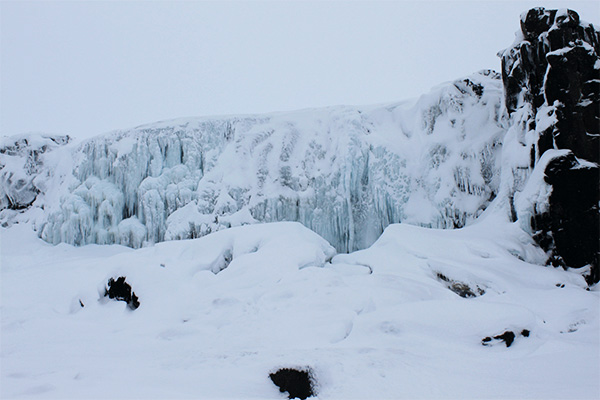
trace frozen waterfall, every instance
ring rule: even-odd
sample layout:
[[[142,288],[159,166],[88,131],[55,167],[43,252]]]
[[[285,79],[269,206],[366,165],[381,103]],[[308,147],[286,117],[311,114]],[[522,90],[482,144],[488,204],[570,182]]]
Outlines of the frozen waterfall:
[[[343,106],[263,115],[181,119],[151,124],[96,137],[69,150],[74,160],[68,173],[53,172],[51,162],[46,162],[53,188],[39,194],[34,206],[45,208],[37,227],[40,237],[51,243],[65,242],[77,245],[118,243],[135,247],[162,241],[197,237],[223,228],[257,222],[298,221],[325,238],[341,252],[365,248],[374,242],[388,224],[402,222],[431,227],[451,228],[463,226],[478,215],[496,195],[499,187],[501,142],[506,129],[501,80],[495,72],[483,71],[467,78],[441,85],[415,101],[380,106],[360,107]],[[49,202],[48,197],[61,200]]]

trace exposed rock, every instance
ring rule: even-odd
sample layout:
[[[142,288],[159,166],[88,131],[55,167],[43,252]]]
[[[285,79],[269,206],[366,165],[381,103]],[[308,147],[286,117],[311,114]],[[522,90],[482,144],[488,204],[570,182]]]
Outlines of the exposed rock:
[[[521,27],[522,39],[513,46],[499,54],[502,58],[502,76],[505,89],[505,105],[510,114],[520,109],[520,117],[526,116],[524,123],[526,134],[533,139],[528,142],[531,147],[531,167],[535,168],[544,152],[553,149],[567,149],[572,152],[555,158],[544,166],[544,181],[551,186],[547,207],[542,207],[531,216],[517,216],[529,218],[535,240],[548,252],[551,263],[576,268],[591,266],[591,273],[587,278],[590,283],[599,281],[599,254],[600,237],[598,204],[600,200],[598,185],[599,180],[598,165],[600,158],[600,35],[592,24],[582,22],[574,10],[547,10],[541,7],[532,9],[521,16]]]
[[[504,342],[507,348],[511,346],[514,342],[517,336],[513,331],[508,330],[503,333],[492,337],[485,337],[482,341],[482,345],[487,346],[491,346],[495,344],[495,343]],[[525,337],[529,337],[531,332],[527,329],[523,329],[520,333],[520,336]]]
[[[140,305],[139,299],[136,295],[132,290],[131,286],[125,281],[126,277],[120,276],[115,282],[114,278],[110,278],[108,282],[108,286],[105,290],[105,297],[121,301],[125,301],[132,310],[137,309]]]
[[[536,165],[527,185],[520,194],[518,209],[522,224],[525,228],[530,227],[535,240],[550,255],[548,263],[554,266],[571,267],[588,267],[589,272],[584,272],[589,284],[598,281],[597,259],[599,250],[598,229],[600,222],[598,206],[600,170],[595,164],[576,158],[570,150],[548,150]]]
[[[554,242],[554,252],[563,259],[566,266],[583,266],[596,262],[587,281],[598,282],[598,256],[600,244],[598,234],[600,223],[598,205],[599,193],[600,171],[598,167],[593,165],[579,165],[572,153],[554,160],[547,165],[545,172],[545,179],[552,187],[549,203],[550,207],[547,215],[549,216],[548,225],[540,227],[551,232]]]
[[[287,392],[289,399],[299,398],[303,400],[307,398],[315,395],[314,390],[315,383],[314,385],[312,374],[310,369],[303,369],[283,368],[274,373],[271,373],[269,376],[273,383],[280,388],[280,392]]]
[[[464,298],[471,298],[480,296],[485,294],[485,290],[480,287],[476,285],[473,289],[466,283],[455,280],[449,278],[443,274],[438,272],[436,275],[439,280],[445,283],[446,287],[458,295]]]
[[[529,40],[536,39],[540,34],[549,30],[552,25],[556,14],[556,10],[546,10],[540,7],[530,9],[530,10],[522,15],[520,23],[522,32],[526,39]]]

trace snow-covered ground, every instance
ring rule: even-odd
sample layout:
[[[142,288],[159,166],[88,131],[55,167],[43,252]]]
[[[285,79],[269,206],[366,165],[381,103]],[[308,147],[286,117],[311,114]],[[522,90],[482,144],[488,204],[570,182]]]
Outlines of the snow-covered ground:
[[[489,208],[474,224],[458,230],[435,230],[403,224],[390,225],[370,249],[339,255],[323,238],[296,222],[247,225],[216,232],[198,239],[167,242],[136,250],[118,245],[54,246],[40,240],[26,223],[1,229],[1,398],[120,398],[285,399],[267,375],[279,367],[311,367],[318,384],[317,395],[320,399],[478,398],[600,398],[599,294],[597,286],[589,290],[579,272],[544,267],[545,255],[515,223],[509,223]],[[126,276],[141,304],[133,311],[125,303],[103,297],[108,278]],[[511,330],[516,336],[510,348],[498,339],[483,347],[482,340]]]

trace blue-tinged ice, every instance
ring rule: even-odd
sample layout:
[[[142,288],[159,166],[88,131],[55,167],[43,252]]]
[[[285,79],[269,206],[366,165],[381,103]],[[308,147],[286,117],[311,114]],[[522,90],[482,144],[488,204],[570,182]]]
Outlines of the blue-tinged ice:
[[[53,190],[42,191],[33,205],[45,208],[36,225],[41,238],[52,243],[65,242],[78,245],[90,243],[116,243],[136,247],[163,241],[198,237],[229,227],[260,222],[298,221],[325,238],[341,252],[365,248],[374,242],[389,224],[401,222],[431,227],[452,228],[464,226],[477,217],[497,194],[500,187],[501,149],[507,123],[502,104],[502,83],[497,74],[487,71],[441,85],[415,101],[380,106],[360,107],[343,106],[264,115],[182,119],[157,123],[95,137],[70,150],[74,162],[68,174],[49,171],[47,179]]]

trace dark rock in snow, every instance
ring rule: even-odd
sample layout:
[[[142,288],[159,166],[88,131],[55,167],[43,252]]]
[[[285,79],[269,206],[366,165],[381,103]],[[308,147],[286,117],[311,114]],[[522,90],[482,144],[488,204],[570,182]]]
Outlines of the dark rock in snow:
[[[303,400],[307,398],[315,395],[314,390],[314,384],[312,374],[310,369],[303,369],[283,368],[269,375],[274,384],[280,388],[280,392],[287,392],[289,400],[290,399],[298,398]]]
[[[457,281],[449,278],[443,274],[438,272],[436,275],[438,279],[444,282],[449,289],[458,295],[464,298],[472,298],[480,296],[485,294],[485,290],[476,285],[474,289],[467,284],[459,281]]]
[[[115,282],[114,278],[110,278],[108,282],[108,286],[105,290],[105,296],[116,300],[125,301],[132,310],[137,309],[140,305],[139,299],[136,295],[132,290],[131,286],[125,281],[126,277],[120,276]]]
[[[600,201],[598,165],[600,158],[600,34],[592,24],[582,22],[574,10],[549,10],[539,7],[530,10],[521,16],[521,29],[524,40],[499,54],[502,59],[502,76],[505,89],[505,105],[510,114],[520,109],[528,114],[527,127],[537,137],[531,150],[533,168],[547,149],[569,149],[572,153],[553,159],[545,168],[545,181],[552,187],[548,211],[534,215],[530,220],[535,239],[548,253],[552,264],[578,268],[590,266],[591,274],[586,278],[590,284],[600,279],[599,252],[600,234],[598,205]],[[583,163],[581,159],[592,162]]]
[[[487,346],[491,346],[495,342],[504,342],[507,348],[512,345],[516,337],[515,333],[512,331],[505,331],[504,333],[491,337],[485,337],[482,341],[482,345]],[[520,334],[524,337],[529,337],[530,331],[526,329],[523,329]]]
[[[510,347],[512,344],[515,338],[515,334],[511,331],[507,331],[500,335],[494,336],[494,339],[496,339],[504,341],[506,345],[506,347]]]

